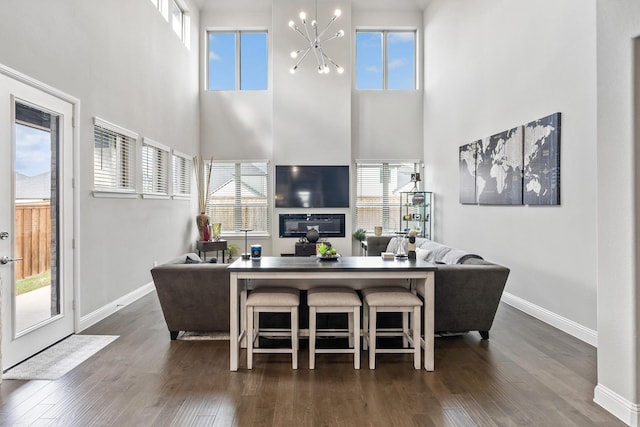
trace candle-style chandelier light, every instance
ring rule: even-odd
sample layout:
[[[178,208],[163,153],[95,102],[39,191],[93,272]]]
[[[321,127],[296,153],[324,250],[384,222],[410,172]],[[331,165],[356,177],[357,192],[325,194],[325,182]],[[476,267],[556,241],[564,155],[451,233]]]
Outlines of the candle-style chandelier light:
[[[316,1],[316,17],[311,21],[310,26],[307,23],[307,17],[305,12],[301,12],[299,16],[304,29],[304,33],[300,28],[293,20],[289,21],[289,27],[305,39],[309,46],[290,52],[293,59],[299,58],[294,66],[290,69],[290,73],[294,74],[309,53],[313,52],[317,62],[318,73],[323,74],[329,73],[330,69],[329,64],[333,65],[340,75],[345,70],[326,54],[322,45],[331,40],[344,36],[344,31],[340,30],[323,39],[329,28],[341,15],[341,9],[336,9],[332,17],[324,28],[319,32],[317,18],[317,0]]]

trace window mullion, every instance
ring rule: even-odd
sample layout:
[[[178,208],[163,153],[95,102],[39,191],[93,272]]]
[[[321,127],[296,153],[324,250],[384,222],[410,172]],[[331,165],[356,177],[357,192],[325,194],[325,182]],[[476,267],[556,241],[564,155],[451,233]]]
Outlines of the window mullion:
[[[387,90],[388,88],[388,45],[387,41],[388,37],[388,31],[382,31],[382,44],[383,66],[383,90]]]
[[[241,66],[241,32],[236,30],[235,36],[236,52],[236,56],[235,60],[236,64],[236,71],[235,76],[236,80],[235,85],[236,90],[242,90],[241,85],[240,87],[241,81],[241,71],[242,73]]]

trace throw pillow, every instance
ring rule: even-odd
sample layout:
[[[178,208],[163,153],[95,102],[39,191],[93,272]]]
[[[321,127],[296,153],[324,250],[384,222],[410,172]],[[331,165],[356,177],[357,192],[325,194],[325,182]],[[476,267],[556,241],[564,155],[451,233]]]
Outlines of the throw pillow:
[[[420,248],[416,248],[416,259],[420,259],[423,260],[428,261],[428,259],[430,252],[429,250]]]

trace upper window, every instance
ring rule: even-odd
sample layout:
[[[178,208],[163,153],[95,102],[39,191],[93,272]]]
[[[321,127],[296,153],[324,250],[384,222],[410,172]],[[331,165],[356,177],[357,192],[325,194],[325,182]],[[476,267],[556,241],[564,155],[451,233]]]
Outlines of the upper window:
[[[356,31],[356,88],[360,90],[416,90],[416,31]]]
[[[144,137],[142,145],[141,163],[142,165],[142,193],[168,196],[169,192],[169,164],[170,148]]]
[[[150,0],[154,6],[161,14],[169,24],[173,30],[188,48],[190,48],[190,16],[187,8],[183,0]]]
[[[266,90],[268,78],[267,55],[268,47],[266,31],[236,31],[232,32],[216,31],[208,33],[208,89],[219,91],[246,90]]]
[[[135,147],[138,137],[136,133],[127,130],[95,117],[94,122],[94,188],[98,190],[136,192],[135,175],[136,164],[135,159]]]
[[[207,210],[211,223],[221,223],[223,233],[234,233],[244,228],[250,228],[253,233],[268,234],[270,230],[270,217],[268,205],[268,163],[214,163],[211,174],[210,185],[210,195],[207,206]]]
[[[182,39],[184,36],[184,16],[185,14],[182,8],[177,4],[175,0],[169,0],[169,11],[170,23],[175,33]]]
[[[370,232],[374,232],[374,227],[382,225],[384,232],[400,231],[400,211],[401,207],[400,192],[412,190],[414,184],[411,180],[411,174],[419,171],[419,163],[399,162],[369,162],[365,163],[356,163],[356,192],[355,229],[362,228]]]

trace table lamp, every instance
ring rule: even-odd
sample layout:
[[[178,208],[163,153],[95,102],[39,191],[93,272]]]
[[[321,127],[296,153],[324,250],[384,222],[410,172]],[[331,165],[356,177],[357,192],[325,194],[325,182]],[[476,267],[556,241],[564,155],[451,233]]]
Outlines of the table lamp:
[[[250,231],[252,231],[252,229],[244,228],[242,229],[240,229],[240,231],[245,233],[245,249],[243,253],[241,254],[241,258],[244,260],[249,260],[250,258],[250,253],[248,252],[247,239],[247,233]]]

